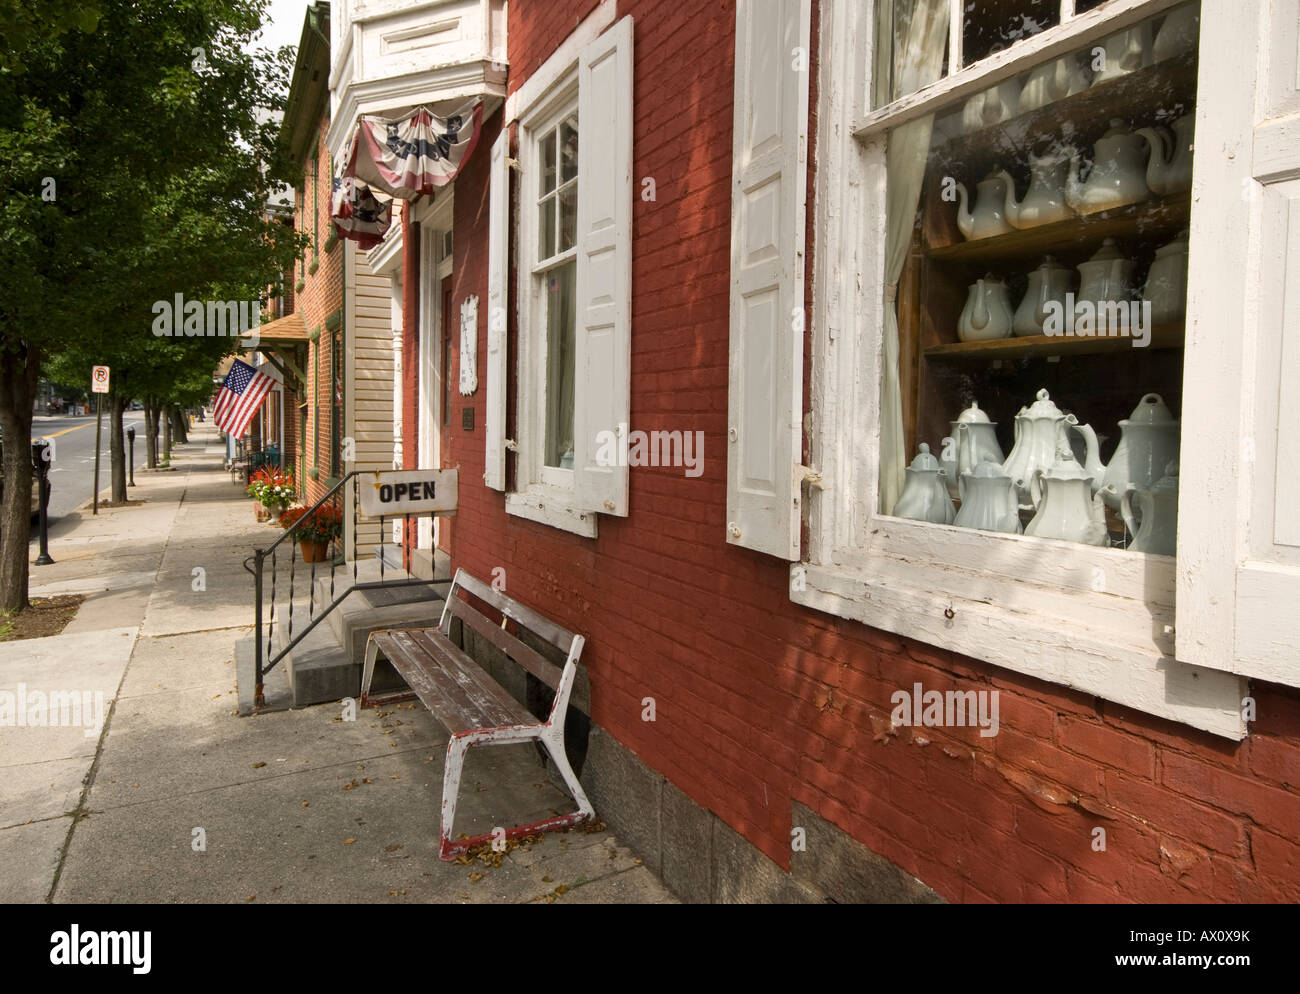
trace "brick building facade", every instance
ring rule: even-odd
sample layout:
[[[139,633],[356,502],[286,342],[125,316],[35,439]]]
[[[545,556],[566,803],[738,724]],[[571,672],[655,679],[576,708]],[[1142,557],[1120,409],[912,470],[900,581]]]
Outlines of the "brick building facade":
[[[644,0],[565,0],[508,5],[509,95],[516,95],[586,19],[609,7],[608,23],[630,17],[633,25],[630,416],[633,430],[703,432],[702,473],[693,477],[672,466],[633,466],[628,475],[628,515],[601,514],[595,538],[509,513],[502,493],[479,483],[487,469],[483,431],[462,428],[461,407],[482,427],[491,417],[486,389],[462,398],[441,437],[442,464],[461,467],[459,510],[439,539],[452,564],[483,578],[504,567],[507,592],[587,638],[592,723],[604,743],[583,778],[607,776],[600,763],[619,765],[633,786],[592,795],[603,818],[636,845],[671,887],[694,900],[736,896],[687,865],[730,829],[782,870],[838,900],[871,897],[872,892],[806,868],[814,859],[791,842],[814,819],[868,864],[877,859],[901,874],[898,894],[965,902],[1300,901],[1300,692],[1280,682],[1250,680],[1248,734],[1239,741],[895,632],[793,603],[791,562],[728,542],[728,412],[733,234],[736,6],[715,1],[665,6]],[[470,295],[489,300],[491,148],[513,108],[510,102],[485,116],[479,150],[455,180],[452,308]],[[997,692],[1000,729],[989,737],[975,727],[909,727],[892,720],[899,690]],[[812,4],[810,89],[805,309],[814,315],[817,169],[820,35],[827,4]],[[419,354],[421,237],[407,207],[400,212],[404,247],[403,350]],[[520,247],[511,246],[506,438],[519,439]],[[403,366],[405,466],[418,466],[418,363]],[[814,334],[804,337],[803,409],[805,425],[816,422]],[[313,328],[337,303],[322,289],[308,275],[303,297]],[[478,383],[489,382],[488,308],[479,308]],[[514,176],[511,232],[520,230],[521,178]],[[760,873],[769,898],[791,893]],[[459,367],[459,340],[453,338],[446,376]]]

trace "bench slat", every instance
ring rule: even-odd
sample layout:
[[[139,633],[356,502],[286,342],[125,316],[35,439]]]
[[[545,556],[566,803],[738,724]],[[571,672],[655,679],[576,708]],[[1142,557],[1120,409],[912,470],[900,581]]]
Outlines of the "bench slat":
[[[562,627],[496,590],[462,570],[458,571],[456,585],[466,590],[567,653],[571,650],[575,635]]]
[[[549,661],[517,638],[491,622],[466,601],[454,597],[447,602],[451,612],[480,635],[553,690],[557,689],[562,675],[562,668]]]
[[[453,682],[439,671],[430,673],[399,639],[403,632],[379,632],[372,636],[379,649],[420,700],[450,733],[463,732],[478,726],[466,717],[471,710],[471,703]]]
[[[404,641],[403,649],[416,659],[440,683],[447,687],[447,692],[461,702],[465,717],[475,727],[495,727],[520,724],[539,725],[538,719],[529,713],[482,669],[435,630],[393,633]]]

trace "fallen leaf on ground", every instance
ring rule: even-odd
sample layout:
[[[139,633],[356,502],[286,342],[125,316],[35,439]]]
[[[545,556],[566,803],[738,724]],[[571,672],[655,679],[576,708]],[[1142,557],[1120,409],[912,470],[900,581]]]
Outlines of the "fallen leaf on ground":
[[[403,844],[392,844],[385,847],[385,852],[393,852],[399,850],[403,848]]]
[[[542,876],[542,882],[553,882],[553,878],[552,878],[548,876],[544,876],[543,878]]]
[[[355,843],[355,838],[348,838],[343,841],[343,845],[350,845]]]
[[[267,763],[260,761],[252,764],[252,768],[256,769],[264,767]]]
[[[569,888],[565,885],[561,885],[556,887],[554,891],[556,894],[561,896],[568,892]]]
[[[309,802],[305,801],[301,801],[301,806],[305,808],[309,806]]]
[[[469,879],[473,882],[478,882],[483,878],[484,874],[477,872],[471,872],[469,875]]]

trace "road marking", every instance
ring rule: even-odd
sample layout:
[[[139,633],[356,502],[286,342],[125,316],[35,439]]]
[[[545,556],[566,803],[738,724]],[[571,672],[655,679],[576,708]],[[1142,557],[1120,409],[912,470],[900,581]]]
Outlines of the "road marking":
[[[56,438],[76,430],[89,427],[94,426],[94,422],[88,422],[82,425],[78,425],[50,434],[41,436],[41,438]]]

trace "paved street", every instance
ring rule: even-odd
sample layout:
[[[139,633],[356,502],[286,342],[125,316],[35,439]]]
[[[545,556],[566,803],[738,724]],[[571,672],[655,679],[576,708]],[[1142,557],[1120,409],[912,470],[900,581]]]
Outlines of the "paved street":
[[[51,476],[51,498],[48,514],[52,523],[93,498],[96,416],[79,417],[55,416],[36,416],[33,420],[32,439],[52,439],[55,447]],[[124,428],[134,426],[136,430],[134,452],[137,471],[146,464],[143,412],[129,412],[124,418]],[[100,471],[101,492],[111,486],[110,442],[106,417],[100,450],[101,454]]]
[[[222,451],[210,423],[201,425],[175,453],[177,472],[137,475],[139,506],[67,513],[54,529],[52,566],[33,567],[32,596],[78,591],[91,594],[63,635],[0,645],[0,693],[72,692],[84,703],[80,723],[46,727],[0,725],[0,902],[670,902],[673,898],[635,856],[607,831],[556,833],[502,855],[499,866],[447,864],[437,858],[438,812],[446,735],[422,708],[408,704],[343,722],[338,704],[237,718],[233,650],[252,618],[251,580],[239,563],[251,549],[276,537],[275,527],[255,523],[251,503],[221,468]],[[572,802],[550,783],[530,746],[472,750],[466,768],[456,829],[472,834],[570,809]]]

